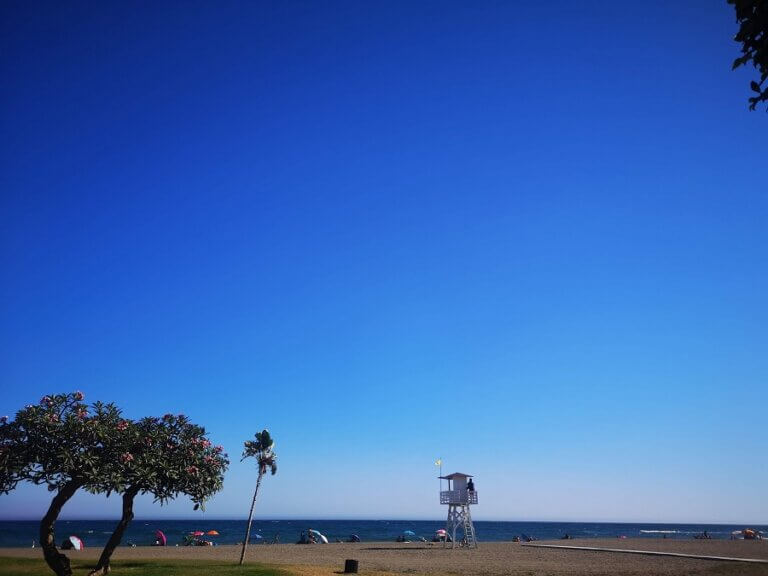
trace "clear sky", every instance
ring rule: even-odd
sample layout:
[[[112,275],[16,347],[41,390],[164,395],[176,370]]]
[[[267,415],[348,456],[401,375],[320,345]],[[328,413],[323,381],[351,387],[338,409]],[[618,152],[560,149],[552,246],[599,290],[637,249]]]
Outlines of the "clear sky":
[[[738,50],[734,10],[723,1],[585,2],[25,2],[0,2],[0,387],[0,415],[9,414],[49,393],[82,389],[90,400],[115,401],[130,418],[181,411],[206,428],[234,459],[222,492],[208,506],[207,516],[246,517],[256,474],[253,463],[238,463],[243,441],[267,426],[276,438],[280,472],[264,482],[256,517],[441,518],[434,460],[442,455],[445,471],[475,473],[480,500],[475,519],[768,522],[765,407],[768,400],[768,197],[765,179],[768,114],[748,111],[750,70],[729,70]],[[50,497],[43,489],[24,487],[0,499],[0,518],[41,517]],[[116,517],[119,499],[79,496],[65,508],[64,517]],[[188,499],[161,508],[144,498],[136,509],[143,518],[193,515]]]

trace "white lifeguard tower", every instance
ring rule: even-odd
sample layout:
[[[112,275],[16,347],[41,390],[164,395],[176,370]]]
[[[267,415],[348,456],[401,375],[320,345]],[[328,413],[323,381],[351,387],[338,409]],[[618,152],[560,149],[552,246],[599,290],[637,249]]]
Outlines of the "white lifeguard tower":
[[[448,490],[440,491],[440,505],[449,505],[445,531],[452,538],[452,547],[456,546],[457,540],[456,536],[457,528],[462,527],[465,546],[472,548],[477,548],[475,533],[470,511],[470,505],[479,503],[477,493],[473,488],[474,483],[470,484],[471,475],[457,472],[446,476],[438,477],[448,481]],[[444,546],[448,544],[446,539]]]

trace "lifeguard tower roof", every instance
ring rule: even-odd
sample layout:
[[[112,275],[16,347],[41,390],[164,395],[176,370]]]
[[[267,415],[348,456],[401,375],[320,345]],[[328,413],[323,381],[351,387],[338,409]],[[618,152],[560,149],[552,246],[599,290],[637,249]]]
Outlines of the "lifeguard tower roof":
[[[474,477],[471,475],[457,472],[446,476],[440,476],[439,479],[454,480],[452,479],[461,478],[470,478]]]

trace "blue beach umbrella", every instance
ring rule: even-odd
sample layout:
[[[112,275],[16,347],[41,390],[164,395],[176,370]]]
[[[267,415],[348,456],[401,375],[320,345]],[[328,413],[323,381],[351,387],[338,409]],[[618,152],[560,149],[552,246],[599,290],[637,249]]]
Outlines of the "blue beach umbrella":
[[[403,535],[415,537],[416,536],[415,532],[414,532],[410,530],[405,530],[403,533]]]

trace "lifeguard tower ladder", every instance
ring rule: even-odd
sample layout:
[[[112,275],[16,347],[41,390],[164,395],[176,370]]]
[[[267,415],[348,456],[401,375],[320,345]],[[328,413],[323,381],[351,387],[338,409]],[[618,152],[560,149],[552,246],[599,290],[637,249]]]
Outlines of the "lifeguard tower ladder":
[[[448,481],[448,490],[440,492],[440,504],[449,506],[446,527],[446,533],[451,537],[452,547],[456,547],[457,540],[456,536],[457,528],[461,527],[463,531],[463,542],[467,547],[476,548],[477,544],[475,533],[470,511],[470,505],[478,503],[477,491],[468,489],[468,480],[473,476],[457,472],[440,478]],[[447,547],[447,537],[443,545]]]

